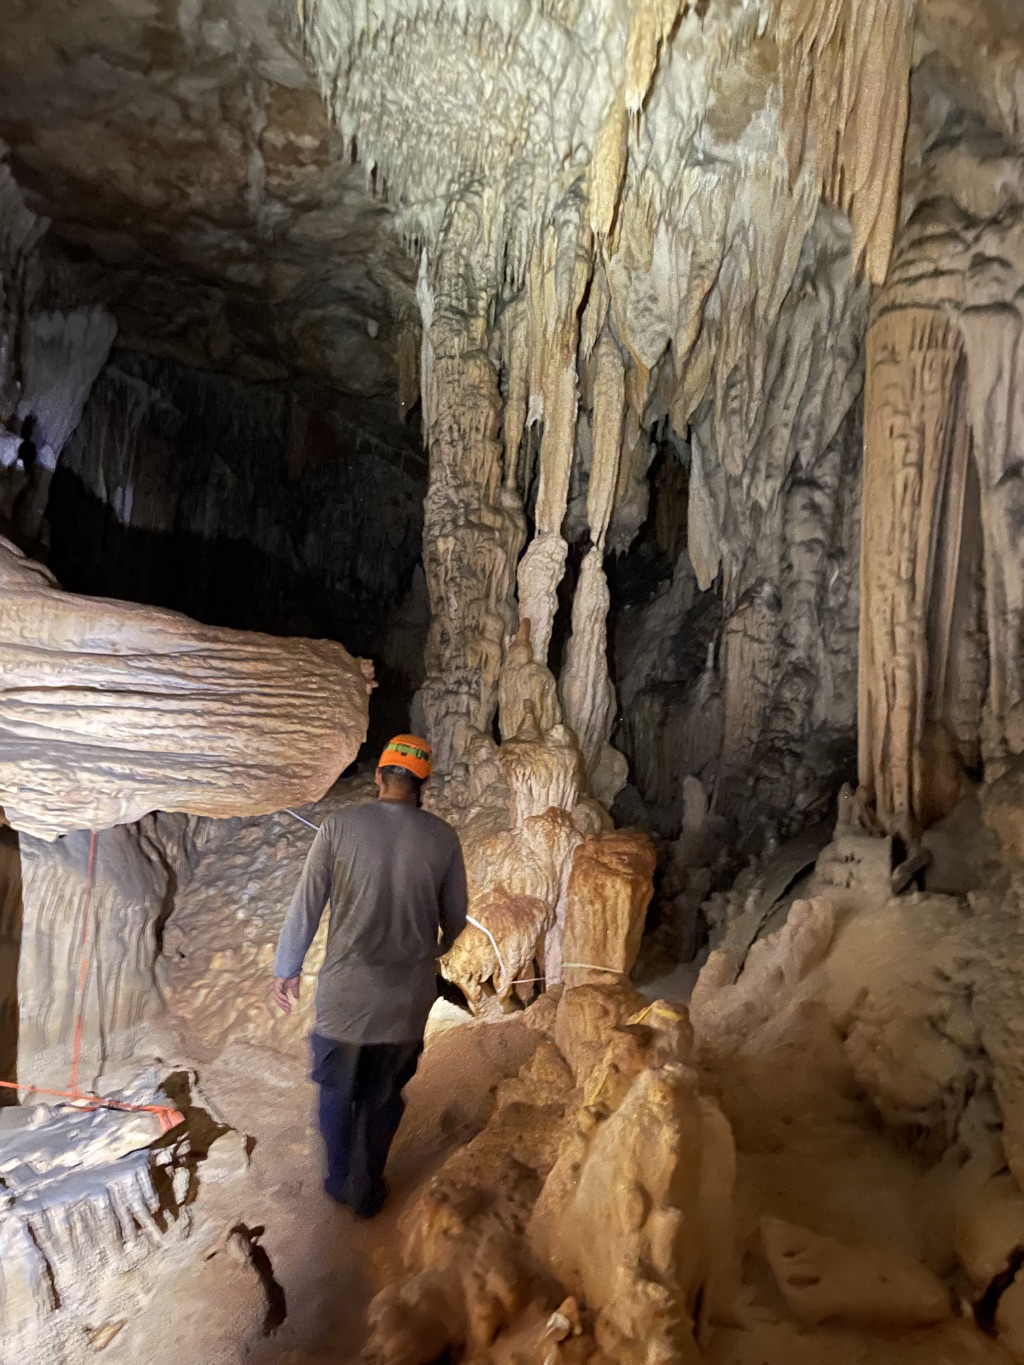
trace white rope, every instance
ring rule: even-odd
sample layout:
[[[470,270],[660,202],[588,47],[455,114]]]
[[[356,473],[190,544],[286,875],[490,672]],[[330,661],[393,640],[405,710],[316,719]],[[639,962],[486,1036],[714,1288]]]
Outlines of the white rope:
[[[487,927],[471,916],[467,915],[467,922],[482,931],[489,939],[494,949],[503,976],[507,983],[509,980],[509,973],[502,956],[496,940]]]
[[[284,813],[291,815],[297,820],[313,830],[318,831],[320,827],[300,815],[295,811],[289,808],[284,808]]]

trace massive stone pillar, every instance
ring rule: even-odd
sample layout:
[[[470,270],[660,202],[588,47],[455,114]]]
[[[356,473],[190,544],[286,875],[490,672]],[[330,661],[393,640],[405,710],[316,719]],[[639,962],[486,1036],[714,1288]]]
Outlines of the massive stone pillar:
[[[962,532],[969,442],[958,401],[962,347],[955,323],[933,309],[908,307],[876,313],[868,333],[862,545],[859,714],[860,778],[883,826],[908,838],[955,799],[955,774],[943,771],[943,747],[935,742],[942,719],[934,714],[946,669]],[[936,727],[931,739],[927,733],[932,720]]]
[[[424,560],[432,616],[426,651],[426,679],[420,697],[426,731],[433,744],[437,769],[447,774],[466,761],[471,734],[489,729],[497,708],[498,684],[506,640],[515,626],[514,588],[516,560],[524,537],[523,513],[515,484],[502,481],[503,448],[499,436],[501,402],[496,373],[489,357],[489,305],[495,288],[484,254],[482,221],[476,206],[463,200],[450,208],[445,232],[431,260],[424,259],[419,288],[423,325],[422,392],[431,479],[424,509]]]

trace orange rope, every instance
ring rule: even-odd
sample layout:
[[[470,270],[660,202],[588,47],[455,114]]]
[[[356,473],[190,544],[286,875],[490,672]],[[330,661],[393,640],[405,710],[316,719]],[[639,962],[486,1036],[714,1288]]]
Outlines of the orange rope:
[[[153,1113],[159,1117],[162,1131],[166,1132],[183,1122],[184,1116],[172,1106],[146,1105],[110,1100],[82,1092],[78,1084],[84,1029],[84,1020],[88,977],[90,962],[89,927],[95,871],[97,839],[96,831],[91,831],[86,890],[84,902],[82,938],[77,990],[77,1005],[74,1029],[69,1089],[65,1091],[45,1088],[16,1082],[0,1081],[1,1088],[69,1099],[88,1108],[106,1108],[121,1111]]]
[[[21,1083],[0,1081],[0,1087],[19,1091],[69,1099],[86,1108],[95,1109],[102,1108],[123,1111],[153,1113],[160,1118],[162,1131],[166,1132],[184,1120],[184,1116],[172,1106],[133,1104],[81,1093],[46,1088]]]

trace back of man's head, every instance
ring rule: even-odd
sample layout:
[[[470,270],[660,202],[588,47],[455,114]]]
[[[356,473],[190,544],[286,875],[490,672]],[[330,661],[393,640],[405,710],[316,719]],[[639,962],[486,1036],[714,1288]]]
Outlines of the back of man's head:
[[[382,794],[407,800],[418,799],[424,785],[423,780],[417,777],[405,768],[394,766],[383,766],[378,769]]]

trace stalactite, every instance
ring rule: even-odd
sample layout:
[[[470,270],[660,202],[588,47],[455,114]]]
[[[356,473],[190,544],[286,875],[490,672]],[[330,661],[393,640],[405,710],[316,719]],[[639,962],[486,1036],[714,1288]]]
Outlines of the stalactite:
[[[593,453],[587,499],[587,516],[593,545],[583,562],[573,604],[572,625],[560,687],[566,719],[579,738],[591,791],[609,805],[626,778],[626,761],[608,747],[616,706],[615,690],[608,673],[607,628],[609,593],[603,563],[607,532],[611,520],[618,474],[625,402],[625,377],[620,349],[606,330],[594,350],[593,417],[594,424]]]
[[[816,160],[823,198],[847,212],[853,226],[853,257],[864,262],[870,280],[879,284],[885,278],[899,210],[901,150],[906,127],[909,95],[907,73],[911,60],[915,0],[775,0],[773,15],[781,61],[791,170],[794,176],[810,152]]]
[[[52,478],[62,449],[77,426],[90,390],[105,362],[116,332],[116,322],[104,307],[91,307],[62,312],[49,312],[31,315],[22,334],[23,393],[17,411],[23,426],[30,417],[35,455],[29,474],[29,484],[15,510],[15,524],[25,543],[33,544],[39,536]]]
[[[36,216],[26,207],[20,190],[5,160],[6,147],[0,142],[0,441],[10,430],[21,394],[20,374],[22,334],[28,295],[31,291],[30,272],[36,246],[48,226],[47,220]],[[10,463],[3,456],[4,450],[0,446],[0,466]]]
[[[521,296],[506,307],[501,320],[503,358],[506,370],[506,396],[503,415],[504,479],[506,487],[514,490],[518,483],[520,450],[529,412],[530,386],[530,346],[529,333],[530,315],[526,300]]]
[[[404,418],[412,409],[420,398],[420,363],[421,329],[419,319],[404,319],[400,327],[397,340],[398,402],[399,413]]]
[[[520,615],[531,620],[534,657],[543,664],[547,658],[556,606],[556,592],[564,570],[568,546],[560,534],[566,511],[574,448],[578,399],[577,350],[579,339],[579,311],[591,269],[586,232],[580,222],[580,204],[570,198],[553,230],[545,236],[543,273],[538,284],[531,280],[533,318],[543,318],[543,366],[541,375],[544,427],[540,450],[540,469],[535,515],[536,533],[518,570]],[[530,346],[535,350],[541,342],[534,324]]]

